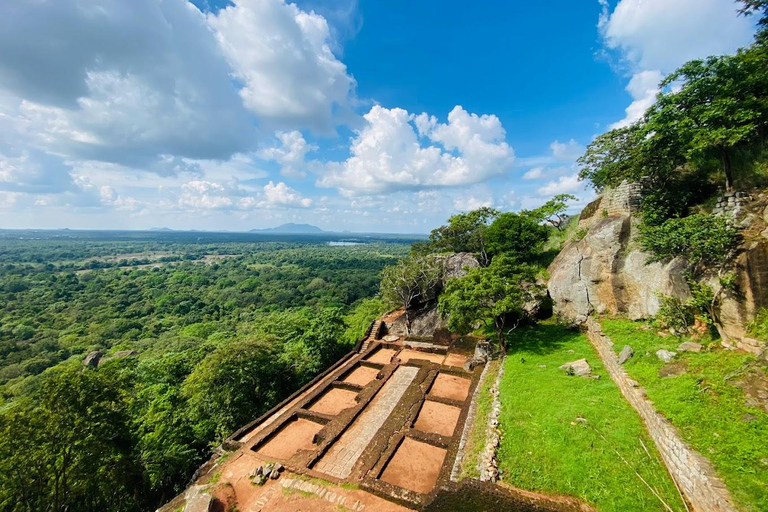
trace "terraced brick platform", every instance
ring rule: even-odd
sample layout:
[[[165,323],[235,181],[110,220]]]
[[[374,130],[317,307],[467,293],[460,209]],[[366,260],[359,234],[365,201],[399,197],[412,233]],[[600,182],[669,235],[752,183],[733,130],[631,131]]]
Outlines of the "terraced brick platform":
[[[219,510],[237,509],[246,512],[279,510],[284,512],[353,510],[357,511],[396,512],[422,509],[445,493],[499,493],[478,483],[466,491],[450,478],[453,467],[461,457],[459,446],[468,416],[472,396],[483,370],[480,365],[467,372],[463,366],[475,351],[474,343],[435,341],[422,338],[411,340],[386,333],[388,315],[375,325],[360,347],[270,412],[233,434],[224,444],[231,452],[228,457],[203,468],[194,488],[215,496]],[[284,468],[277,481],[268,480],[262,485],[253,484],[255,468],[276,462]],[[510,497],[502,492],[493,502],[503,504],[501,509],[523,512],[561,509],[517,507],[527,499],[523,495]],[[162,507],[161,512],[186,511],[184,494]]]
[[[414,379],[418,371],[417,367],[399,367],[364,412],[338,440],[313,469],[340,479],[346,479],[350,474],[353,466],[358,460],[360,456],[397,405],[408,387]]]

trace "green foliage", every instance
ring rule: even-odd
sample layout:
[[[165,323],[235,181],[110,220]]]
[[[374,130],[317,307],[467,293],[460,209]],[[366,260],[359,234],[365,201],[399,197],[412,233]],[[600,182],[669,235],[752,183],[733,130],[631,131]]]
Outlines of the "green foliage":
[[[680,299],[670,296],[660,296],[660,307],[655,319],[657,325],[662,328],[674,329],[678,333],[687,333],[695,321],[694,315],[694,311],[690,304],[682,302]]]
[[[748,324],[748,335],[763,341],[768,341],[768,308],[761,308],[757,313],[754,320]]]
[[[90,371],[70,366],[46,377],[33,401],[20,401],[0,416],[0,503],[4,510],[133,510],[141,506],[144,498],[131,481],[141,482],[141,472],[131,455],[131,433],[128,427],[128,384],[118,372]]]
[[[354,304],[350,313],[345,316],[344,320],[347,326],[348,326],[344,334],[344,339],[350,346],[357,342],[366,332],[371,323],[388,310],[387,306],[382,298],[377,297],[367,299],[363,299]]]
[[[754,356],[727,350],[718,350],[678,354],[676,363],[686,369],[685,374],[674,377],[661,377],[658,372],[665,364],[655,356],[656,351],[663,349],[675,351],[682,339],[677,337],[661,337],[651,330],[639,329],[638,324],[625,320],[602,320],[603,331],[611,337],[617,352],[626,344],[633,346],[635,354],[624,366],[629,375],[643,387],[656,408],[678,429],[684,441],[711,460],[718,475],[723,478],[739,510],[754,512],[768,510],[768,474],[765,470],[765,462],[768,458],[768,413],[762,408],[749,404],[740,384],[747,376],[767,378],[765,368],[756,362]]]
[[[607,187],[615,187],[625,180],[634,181],[643,176],[642,160],[640,149],[644,135],[642,130],[637,124],[629,127],[612,130],[601,135],[589,144],[585,153],[578,161],[580,170],[579,175],[580,180],[589,180],[596,191],[600,192]]]
[[[718,183],[730,191],[737,183],[741,188],[766,184],[764,149],[768,124],[768,33],[766,4],[763,0],[741,0],[743,14],[760,13],[762,26],[756,42],[751,46],[735,54],[690,61],[666,77],[661,84],[657,100],[646,112],[642,120],[629,127],[610,131],[596,138],[579,161],[581,179],[589,179],[597,191],[617,186],[624,180],[642,182],[645,189],[643,204],[643,219],[646,224],[658,226],[668,219],[687,215],[689,207],[709,198]]]
[[[392,307],[401,308],[405,310],[407,328],[410,330],[410,313],[415,307],[429,299],[430,292],[434,292],[441,281],[442,273],[442,264],[433,256],[410,256],[403,259],[396,265],[390,266],[383,270],[381,280],[381,292],[385,302]]]
[[[445,292],[439,297],[439,307],[442,314],[448,316],[448,326],[452,331],[464,334],[471,332],[478,323],[491,321],[496,332],[498,342],[503,348],[506,344],[506,328],[519,322],[525,315],[524,305],[533,298],[538,289],[535,281],[537,269],[527,264],[519,264],[516,259],[501,255],[494,258],[490,266],[470,270],[464,277],[454,279],[448,282]]]
[[[723,216],[716,216],[698,214],[687,217],[670,219],[658,226],[642,226],[640,232],[640,243],[643,249],[652,253],[655,261],[680,256],[685,256],[691,264],[709,266],[722,265],[738,246],[740,239],[738,231]]]
[[[264,412],[286,394],[289,382],[284,381],[288,374],[279,362],[280,352],[272,340],[246,340],[230,342],[216,349],[194,368],[182,387],[182,394],[188,398],[191,418],[198,436],[216,443],[240,426]]]
[[[351,349],[347,333],[365,331],[371,317],[383,309],[381,299],[366,300],[378,291],[378,272],[408,252],[407,241],[378,242],[354,247],[328,247],[323,240],[237,241],[242,235],[150,235],[90,233],[62,236],[55,233],[26,240],[0,230],[0,474],[0,510],[20,511],[41,510],[126,511],[153,510],[182,490],[197,467],[209,457],[214,444],[277,403]],[[138,357],[112,359],[95,369],[82,370],[84,352],[99,348],[112,355],[118,350],[136,350]],[[157,268],[136,268],[125,255],[132,252]],[[206,255],[227,257],[203,260]]]
[[[487,253],[492,257],[502,255],[521,262],[528,261],[540,252],[549,235],[549,229],[540,223],[543,219],[544,213],[535,216],[526,212],[520,213],[506,212],[500,214],[485,231]]]
[[[523,216],[528,216],[540,222],[546,222],[561,232],[565,227],[568,217],[565,213],[569,206],[569,202],[579,200],[576,196],[569,194],[558,194],[541,206],[529,212],[523,212]]]
[[[661,85],[663,91],[646,114],[646,128],[653,138],[670,136],[682,140],[688,156],[693,157],[713,153],[722,158],[727,190],[732,189],[733,181],[731,160],[734,149],[756,139],[767,120],[768,109],[765,86],[768,82],[768,73],[765,59],[745,58],[744,53],[688,62],[664,79]]]
[[[414,251],[418,254],[447,252],[452,253],[469,252],[475,254],[481,264],[486,264],[491,260],[488,256],[485,237],[485,232],[489,224],[499,215],[499,211],[492,208],[485,207],[466,213],[457,214],[449,218],[448,223],[432,231],[427,244],[421,245],[417,244]]]
[[[535,327],[521,327],[512,333],[499,395],[501,402],[500,426],[502,435],[498,458],[503,481],[517,488],[553,494],[575,496],[604,512],[662,512],[667,510],[649,488],[638,478],[637,473],[677,512],[684,512],[685,508],[640,419],[613,382],[586,338],[577,331],[544,321]],[[568,376],[559,366],[582,357],[588,360],[599,380]]]

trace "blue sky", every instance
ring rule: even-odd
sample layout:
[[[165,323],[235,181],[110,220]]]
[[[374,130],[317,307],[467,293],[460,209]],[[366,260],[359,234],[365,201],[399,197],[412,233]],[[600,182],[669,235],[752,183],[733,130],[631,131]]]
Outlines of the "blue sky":
[[[655,0],[515,2],[404,1],[304,0],[292,5],[282,0],[237,0],[232,2],[172,0],[102,0],[98,5],[82,0],[42,0],[38,2],[4,2],[0,7],[0,228],[145,228],[164,226],[180,229],[243,230],[304,221],[331,230],[426,233],[452,214],[485,205],[510,210],[536,207],[558,192],[578,195],[574,210],[593,198],[587,184],[578,182],[575,160],[595,135],[635,121],[654,100],[658,81],[685,61],[734,50],[751,42],[754,21],[737,16],[733,0]]]

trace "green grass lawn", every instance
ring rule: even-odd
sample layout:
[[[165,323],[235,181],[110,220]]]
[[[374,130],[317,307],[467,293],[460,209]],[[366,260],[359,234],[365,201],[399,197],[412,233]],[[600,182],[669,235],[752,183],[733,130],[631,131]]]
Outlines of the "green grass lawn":
[[[740,509],[746,512],[768,511],[768,413],[763,409],[746,406],[744,392],[736,383],[753,372],[766,372],[766,367],[758,364],[752,356],[713,347],[701,353],[681,353],[676,360],[687,367],[687,373],[681,376],[661,378],[658,371],[665,365],[654,354],[661,348],[675,351],[683,339],[671,336],[661,337],[652,330],[640,329],[641,324],[625,320],[606,320],[601,321],[605,333],[613,339],[615,350],[620,351],[625,344],[633,347],[636,355],[625,364],[626,371],[644,387],[657,409],[675,425],[689,444],[711,460],[716,470],[724,480]]]
[[[521,328],[511,333],[504,375],[500,390],[502,409],[500,418],[503,436],[498,455],[503,481],[520,488],[578,497],[590,503],[602,512],[650,512],[668,510],[640,478],[638,473],[674,511],[685,510],[676,488],[660,459],[638,416],[609,377],[593,348],[582,334],[552,323],[544,323],[535,327]],[[600,378],[596,380],[568,375],[558,366],[585,357]],[[586,418],[585,424],[576,418]]]

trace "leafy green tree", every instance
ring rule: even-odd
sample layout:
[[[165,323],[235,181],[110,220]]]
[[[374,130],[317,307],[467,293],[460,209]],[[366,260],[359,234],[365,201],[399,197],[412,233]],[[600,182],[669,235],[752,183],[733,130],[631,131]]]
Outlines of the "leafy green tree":
[[[695,60],[687,63],[666,78],[661,85],[663,91],[646,114],[646,129],[649,136],[647,145],[653,145],[656,139],[672,136],[683,141],[688,155],[695,156],[713,153],[721,157],[727,191],[733,190],[733,174],[732,157],[736,149],[756,139],[765,123],[768,110],[765,94],[765,86],[768,82],[768,70],[742,55],[711,57],[705,60]]]
[[[76,366],[71,366],[46,376],[35,399],[38,403],[24,402],[17,404],[0,417],[0,500],[4,510],[22,511],[44,510],[61,511],[134,510],[141,508],[143,482],[140,468],[132,457],[132,436],[128,423],[129,384],[119,372],[86,370]]]
[[[290,375],[281,364],[279,347],[269,340],[245,339],[232,341],[220,346],[197,365],[182,386],[182,392],[188,400],[191,419],[198,437],[214,442],[223,439],[236,429],[266,411],[290,392]]]
[[[428,294],[436,288],[442,279],[442,264],[433,256],[418,257],[410,256],[403,259],[396,265],[390,266],[384,269],[381,280],[381,291],[385,302],[394,307],[401,307],[405,310],[406,330],[410,333],[413,308],[428,299]]]
[[[570,194],[558,194],[541,206],[530,212],[524,212],[525,215],[548,223],[559,231],[564,229],[568,217],[565,212],[567,211],[570,201],[575,201],[579,198]]]
[[[452,331],[464,334],[469,333],[480,324],[492,326],[496,333],[497,340],[502,348],[506,348],[506,336],[527,315],[525,305],[534,299],[539,287],[536,283],[536,268],[530,265],[517,263],[515,259],[502,255],[494,258],[489,266],[472,269],[465,276],[449,281],[444,292],[439,299],[439,308],[442,314],[448,317],[448,325]]]
[[[580,169],[579,176],[581,180],[589,180],[596,191],[600,192],[607,187],[615,187],[625,180],[634,181],[645,175],[645,171],[642,165],[642,157],[640,149],[644,136],[641,125],[637,124],[625,128],[615,129],[598,136],[593,142],[589,144],[584,155],[577,160]]]
[[[518,213],[506,212],[500,214],[496,219],[487,229],[485,233],[488,254],[492,257],[502,254],[519,262],[527,262],[536,255],[548,238],[549,229],[540,223],[543,215],[532,215],[528,213]]]
[[[436,229],[431,232],[428,246],[430,252],[449,252],[453,253],[468,252],[473,253],[482,265],[487,265],[490,261],[486,246],[485,232],[489,224],[499,215],[499,211],[492,208],[482,207],[482,208],[450,217],[447,224]]]

